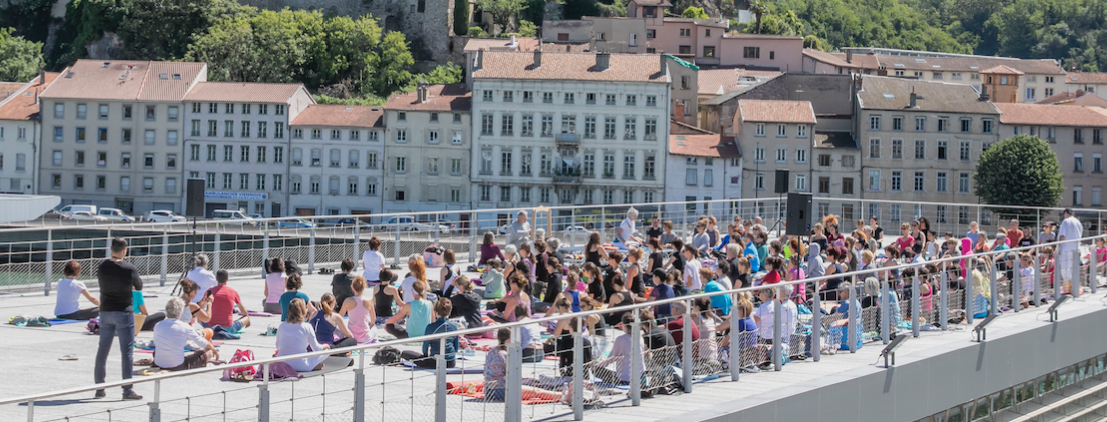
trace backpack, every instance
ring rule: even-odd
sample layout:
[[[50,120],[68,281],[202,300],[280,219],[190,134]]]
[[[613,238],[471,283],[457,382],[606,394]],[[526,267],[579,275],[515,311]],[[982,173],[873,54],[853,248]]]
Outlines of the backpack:
[[[285,271],[286,275],[290,275],[295,274],[303,275],[303,271],[300,268],[295,261],[289,260],[284,260],[285,267]]]
[[[88,322],[86,328],[88,332],[95,335],[99,334],[99,318],[91,318]]]
[[[392,365],[400,362],[400,351],[395,348],[389,346],[385,346],[376,352],[372,360],[375,365]]]
[[[241,378],[248,379],[252,379],[257,372],[254,366],[246,366],[246,367],[227,369],[223,371],[223,379],[228,380]],[[226,363],[230,364],[253,361],[255,360],[253,352],[250,350],[237,349],[232,358]]]

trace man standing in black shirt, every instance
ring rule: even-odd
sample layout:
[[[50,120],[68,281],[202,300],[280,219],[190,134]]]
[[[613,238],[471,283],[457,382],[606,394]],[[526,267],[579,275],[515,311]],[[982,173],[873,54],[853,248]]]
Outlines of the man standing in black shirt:
[[[104,383],[106,376],[106,362],[114,337],[119,336],[123,379],[131,379],[133,362],[133,347],[135,332],[134,316],[132,304],[132,290],[142,290],[143,283],[135,266],[122,261],[125,257],[128,244],[123,238],[114,238],[111,243],[111,256],[100,264],[97,275],[100,288],[100,299],[101,305],[99,334],[100,338],[95,364],[94,375],[95,383]],[[123,385],[123,400],[139,400],[143,398],[133,391],[132,385]],[[102,398],[106,396],[105,390],[96,390],[96,398]]]

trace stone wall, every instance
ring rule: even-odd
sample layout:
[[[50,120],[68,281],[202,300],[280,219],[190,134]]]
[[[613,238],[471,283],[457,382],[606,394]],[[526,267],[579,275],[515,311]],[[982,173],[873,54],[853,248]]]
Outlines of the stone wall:
[[[398,31],[405,34],[416,62],[429,62],[433,64],[443,64],[449,61],[452,30],[452,17],[454,0],[239,0],[239,3],[269,10],[280,10],[284,8],[310,10],[321,9],[324,14],[358,16],[369,14],[379,19],[381,27],[388,31]]]

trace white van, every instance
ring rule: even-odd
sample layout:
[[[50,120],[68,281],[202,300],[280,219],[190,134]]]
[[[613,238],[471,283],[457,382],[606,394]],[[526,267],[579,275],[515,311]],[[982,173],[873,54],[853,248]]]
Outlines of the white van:
[[[98,210],[97,206],[93,205],[84,205],[70,204],[72,205],[67,205],[59,209],[57,212],[64,215],[71,216],[76,212],[81,211],[87,212],[91,215],[98,215]]]
[[[212,220],[224,222],[224,224],[243,225],[254,225],[253,218],[249,217],[239,210],[215,210],[212,215]]]

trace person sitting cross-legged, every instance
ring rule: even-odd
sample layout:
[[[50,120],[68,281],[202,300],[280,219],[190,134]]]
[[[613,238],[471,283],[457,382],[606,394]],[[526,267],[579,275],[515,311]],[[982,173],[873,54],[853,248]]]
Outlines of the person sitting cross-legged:
[[[219,353],[207,339],[189,326],[190,325],[179,318],[186,305],[183,299],[173,296],[166,305],[166,318],[155,325],[153,336],[155,350],[153,363],[164,370],[175,371],[204,367],[208,361],[219,359]],[[185,347],[190,343],[204,347],[186,356]]]

